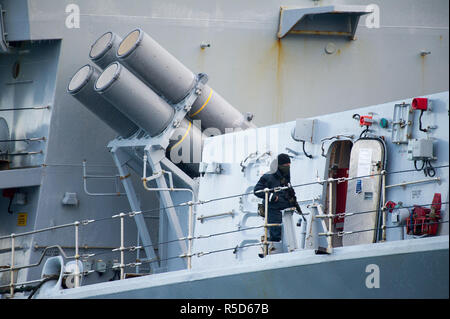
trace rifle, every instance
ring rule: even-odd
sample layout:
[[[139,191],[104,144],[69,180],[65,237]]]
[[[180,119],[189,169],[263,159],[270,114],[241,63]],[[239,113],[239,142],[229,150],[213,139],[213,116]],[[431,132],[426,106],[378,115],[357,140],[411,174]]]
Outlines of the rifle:
[[[306,220],[298,203],[297,200],[293,187],[289,185],[289,187],[287,190],[287,194],[289,203],[296,209],[297,213],[301,215],[304,221],[306,221]]]

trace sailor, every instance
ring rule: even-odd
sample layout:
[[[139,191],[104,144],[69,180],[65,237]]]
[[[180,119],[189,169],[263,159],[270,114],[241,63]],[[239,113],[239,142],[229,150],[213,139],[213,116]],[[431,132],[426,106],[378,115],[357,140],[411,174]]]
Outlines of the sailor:
[[[276,187],[284,187],[288,185],[289,189],[283,190],[276,192],[273,191],[269,192],[268,203],[268,224],[282,224],[282,215],[281,210],[291,207],[298,207],[298,205],[294,191],[290,184],[290,163],[291,165],[290,157],[286,154],[282,153],[277,156],[277,169],[275,173],[267,173],[262,176],[254,188],[254,195],[265,200],[265,192],[257,192],[267,188],[272,189]],[[277,242],[281,241],[281,233],[282,231],[281,226],[273,226],[269,228],[269,237],[268,241]],[[265,205],[264,200],[262,205]],[[297,212],[301,214],[301,211]]]

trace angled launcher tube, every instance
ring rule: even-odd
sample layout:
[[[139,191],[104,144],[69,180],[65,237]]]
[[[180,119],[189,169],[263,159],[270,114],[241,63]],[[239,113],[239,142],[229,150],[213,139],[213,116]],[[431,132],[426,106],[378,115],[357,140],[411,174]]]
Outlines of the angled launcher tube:
[[[151,136],[156,136],[163,132],[173,119],[175,111],[173,107],[164,100],[125,67],[118,62],[113,62],[102,72],[95,83],[94,88],[96,92],[110,102],[133,122]],[[166,157],[189,175],[194,176],[198,176],[198,164],[201,160],[201,156],[203,136],[200,129],[187,119],[183,119],[173,133],[166,150]]]
[[[118,110],[113,105],[98,94],[94,89],[94,84],[101,73],[94,67],[88,64],[79,69],[72,77],[68,85],[67,91],[88,109],[120,135],[123,137],[129,137],[138,130],[138,127]]]
[[[93,63],[94,63],[102,69],[105,69],[108,65],[117,60],[116,53],[121,42],[122,38],[116,34],[110,31],[105,33],[96,40],[92,45],[89,53],[89,57]]]
[[[158,93],[162,95],[168,100],[175,104],[182,100],[189,92],[193,87],[195,83],[195,76],[193,72],[187,68],[178,60],[141,29],[137,29],[130,32],[122,41],[117,51],[117,55],[118,59]],[[215,127],[225,134],[227,128],[238,128],[245,129],[255,127],[252,123],[247,120],[243,115],[216,92],[206,84],[199,97],[194,103],[189,114],[190,118],[200,120],[203,129]]]
[[[227,133],[226,129],[233,129],[238,128],[243,130],[256,127],[255,125],[246,119],[244,115],[230,104],[219,94],[208,85],[206,84],[203,88],[201,94],[194,103],[188,115],[193,120],[200,120],[204,129],[211,128],[218,128],[223,133]]]
[[[151,89],[126,68],[118,62],[112,62],[101,74],[95,83],[94,88],[96,91],[129,118],[132,122],[136,124],[151,136],[155,136],[161,133],[172,120],[174,113],[174,109]]]
[[[122,41],[117,51],[117,56],[120,62],[137,74],[140,78],[154,89],[158,93],[164,96],[173,103],[178,103],[186,96],[195,84],[195,75],[179,61],[161,46],[152,38],[140,29],[136,29],[128,34]]]

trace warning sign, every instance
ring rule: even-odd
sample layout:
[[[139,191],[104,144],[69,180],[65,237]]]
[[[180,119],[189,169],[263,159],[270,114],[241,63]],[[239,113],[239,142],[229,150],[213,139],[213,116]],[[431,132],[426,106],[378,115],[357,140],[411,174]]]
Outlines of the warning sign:
[[[18,213],[17,222],[17,226],[26,226],[27,222],[27,213]]]

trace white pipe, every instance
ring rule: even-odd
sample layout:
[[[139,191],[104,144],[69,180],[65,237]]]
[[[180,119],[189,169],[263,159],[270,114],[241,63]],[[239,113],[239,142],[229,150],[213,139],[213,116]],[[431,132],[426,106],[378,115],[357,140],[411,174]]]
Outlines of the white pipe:
[[[143,178],[145,178],[146,174],[147,158],[147,156],[144,152],[143,159]]]
[[[174,188],[173,180],[172,176],[172,172],[168,171],[164,171],[165,173],[169,175],[169,182],[170,188]]]
[[[147,156],[145,153],[143,159],[144,160],[143,171],[143,175],[142,179],[144,188],[148,191],[179,191],[190,192],[192,196],[192,202],[195,202],[195,195],[193,191],[191,189],[187,188],[174,188],[173,185],[172,172],[162,170],[159,172],[153,174],[152,176],[146,177],[146,170]],[[162,176],[164,174],[168,174],[169,176],[169,183],[170,187],[168,188],[150,188],[147,186],[147,182],[158,178]]]
[[[187,188],[149,188],[146,184],[146,180],[143,180],[143,184],[144,188],[148,191],[181,191],[190,192],[192,196],[192,202],[196,201],[195,200],[195,195],[193,191],[191,189]]]
[[[406,182],[385,186],[386,189],[389,188],[401,186],[404,186],[414,184],[430,182],[439,181],[442,179],[440,177],[436,177],[434,178],[426,179],[414,181]]]
[[[203,221],[204,219],[216,217],[229,215],[234,216],[234,212],[232,211],[230,212],[220,213],[211,215],[203,216],[203,215],[197,218],[197,220],[200,220],[203,224]]]
[[[87,175],[86,172],[86,160],[84,160],[83,163],[83,184],[84,190],[87,195],[94,196],[124,196],[127,194],[118,192],[116,193],[90,193],[87,189],[87,179],[90,178],[117,178],[117,176],[105,176],[91,175]]]
[[[158,178],[163,175],[164,171],[160,171],[162,172],[154,173],[152,176],[146,177],[144,175],[143,180],[146,182],[148,182]]]

